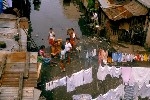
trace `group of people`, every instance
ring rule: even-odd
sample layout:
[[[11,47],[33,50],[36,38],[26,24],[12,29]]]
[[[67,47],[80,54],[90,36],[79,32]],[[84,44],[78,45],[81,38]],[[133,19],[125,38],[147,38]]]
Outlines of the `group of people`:
[[[73,28],[68,29],[67,31],[67,35],[69,35],[69,38],[66,38],[66,40],[64,44],[63,44],[61,39],[56,39],[55,37],[55,33],[52,28],[50,28],[48,38],[48,40],[50,47],[51,56],[46,55],[45,51],[45,47],[46,46],[42,45],[39,51],[39,56],[42,56],[43,59],[49,61],[47,60],[48,58],[51,64],[53,62],[54,63],[51,59],[51,57],[58,57],[60,58],[60,62],[59,64],[62,72],[66,71],[65,70],[65,63],[66,61],[69,65],[71,61],[70,56],[70,52],[71,54],[73,50],[75,50],[76,43],[76,39],[79,39],[76,34]]]

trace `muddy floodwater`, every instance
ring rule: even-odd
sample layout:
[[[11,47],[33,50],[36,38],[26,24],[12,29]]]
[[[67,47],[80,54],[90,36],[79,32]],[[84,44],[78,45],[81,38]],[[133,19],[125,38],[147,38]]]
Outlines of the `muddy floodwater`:
[[[79,36],[83,35],[82,34],[78,25],[78,20],[80,16],[81,13],[78,11],[78,7],[75,3],[71,2],[72,3],[66,3],[62,1],[64,0],[41,0],[41,3],[37,4],[39,3],[33,4],[31,1],[31,13],[30,17],[32,25],[33,32],[32,33],[32,37],[37,45],[39,46],[44,44],[47,48],[48,44],[48,40],[47,42],[49,28],[51,27],[53,28],[55,33],[56,33],[56,38],[60,38],[64,40],[65,40],[67,36],[66,33],[67,28],[69,28],[73,27]]]

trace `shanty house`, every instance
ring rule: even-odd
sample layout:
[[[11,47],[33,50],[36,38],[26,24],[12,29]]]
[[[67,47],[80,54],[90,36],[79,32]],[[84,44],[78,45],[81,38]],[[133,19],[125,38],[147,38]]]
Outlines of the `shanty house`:
[[[146,34],[145,31],[147,25],[146,24],[147,22],[146,17],[148,13],[148,8],[140,3],[140,2],[134,0],[130,1],[118,2],[121,0],[98,0],[100,5],[98,13],[99,17],[99,21],[101,29],[100,27],[100,34],[101,36],[105,36],[110,40],[115,42],[118,41],[122,41],[129,42],[142,45],[145,43]]]

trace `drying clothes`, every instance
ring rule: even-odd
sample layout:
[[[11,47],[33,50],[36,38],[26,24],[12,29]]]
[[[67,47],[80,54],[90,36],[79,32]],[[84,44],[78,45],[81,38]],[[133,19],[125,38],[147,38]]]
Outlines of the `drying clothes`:
[[[145,60],[144,59],[144,55],[141,54],[140,57],[141,57],[141,61]]]
[[[110,57],[108,57],[107,60],[108,63],[112,63],[112,58]]]
[[[7,10],[5,9],[9,8],[9,6],[7,0],[3,0],[3,10]]]
[[[88,94],[81,94],[79,95],[74,95],[72,96],[73,100],[92,100],[92,96]]]
[[[130,85],[134,85],[135,82],[137,82],[139,86],[140,89],[142,87],[144,82],[147,84],[149,83],[150,77],[149,78],[150,74],[150,69],[149,68],[141,67],[133,67],[132,70],[130,81],[129,80]]]
[[[99,66],[99,68],[97,74],[97,78],[100,80],[105,80],[106,75],[109,74],[110,74],[111,70],[111,69],[112,68],[107,65],[103,66],[105,67]]]
[[[83,75],[83,84],[87,84],[92,82],[93,81],[92,74],[92,67],[86,70],[84,70]]]
[[[74,80],[74,86],[77,87],[81,85],[83,85],[83,71],[85,70],[82,70],[78,72],[73,74]]]
[[[96,98],[91,100],[105,100],[105,97],[104,99],[102,94],[101,94]]]
[[[58,87],[59,85],[59,80],[54,80],[52,86],[54,87],[51,89],[54,89]]]
[[[59,79],[59,86],[66,86],[67,77],[62,77],[64,78]]]
[[[53,88],[53,82],[51,81],[48,83],[47,90],[50,90],[50,92]]]
[[[134,96],[134,86],[125,85],[124,90],[125,91],[124,100],[133,100]]]
[[[112,77],[117,77],[118,79],[121,74],[121,68],[118,68],[114,66],[112,66],[111,71],[111,73],[110,73]]]
[[[71,92],[71,91],[75,90],[74,80],[74,76],[73,75],[69,78],[68,76],[67,79],[67,92]]]
[[[12,7],[12,0],[7,0],[8,7]]]
[[[116,53],[112,53],[112,58],[115,63],[118,59],[118,54]]]
[[[127,54],[126,53],[122,53],[122,62],[127,62],[127,58],[126,60],[127,57]]]
[[[47,92],[49,84],[50,83],[46,83],[45,91],[46,90]]]
[[[87,51],[86,55],[86,59],[90,58],[89,57],[89,53]]]
[[[130,62],[131,60],[131,56],[132,55],[128,54],[126,56],[127,61]]]
[[[139,99],[137,99],[139,95],[138,96],[139,88],[139,87],[137,83],[135,83],[134,86],[134,99],[137,100]]]
[[[134,59],[134,55],[132,54],[130,54],[130,60],[132,63]]]
[[[123,80],[124,83],[127,84],[129,82],[132,70],[132,68],[130,67],[122,67],[121,70],[122,75],[121,76]]]
[[[96,49],[94,49],[93,52],[93,57],[96,56]]]
[[[114,100],[120,100],[120,98],[123,98],[125,93],[124,90],[124,85],[123,84],[119,85],[115,90],[114,88],[115,95],[114,96]]]
[[[141,96],[142,98],[149,97],[150,97],[150,84],[148,85],[146,85],[146,87],[144,91],[142,92]]]
[[[144,54],[144,61],[148,61],[148,57],[147,54]]]
[[[103,96],[104,99],[107,100],[115,100],[115,91],[114,93],[113,89],[110,90],[105,94]]]
[[[138,92],[137,95],[140,96],[145,93],[145,92],[147,88],[146,84],[144,82],[143,85]]]
[[[141,57],[140,54],[135,55],[137,56],[137,60],[136,58],[137,61],[141,61]]]
[[[122,61],[122,53],[118,53],[118,57],[117,61],[120,62]]]

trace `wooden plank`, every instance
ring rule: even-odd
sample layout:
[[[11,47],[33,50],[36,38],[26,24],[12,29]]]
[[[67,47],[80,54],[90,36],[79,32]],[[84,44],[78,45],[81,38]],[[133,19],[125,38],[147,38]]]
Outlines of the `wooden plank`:
[[[23,90],[23,73],[20,73],[19,86],[18,92],[18,96],[17,100],[22,100]]]
[[[29,72],[30,60],[30,52],[27,52],[26,55],[26,62],[24,72],[24,78],[28,78],[29,76]]]
[[[5,56],[2,58],[3,60],[0,66],[0,79],[2,76],[3,72],[6,62],[7,56]]]

